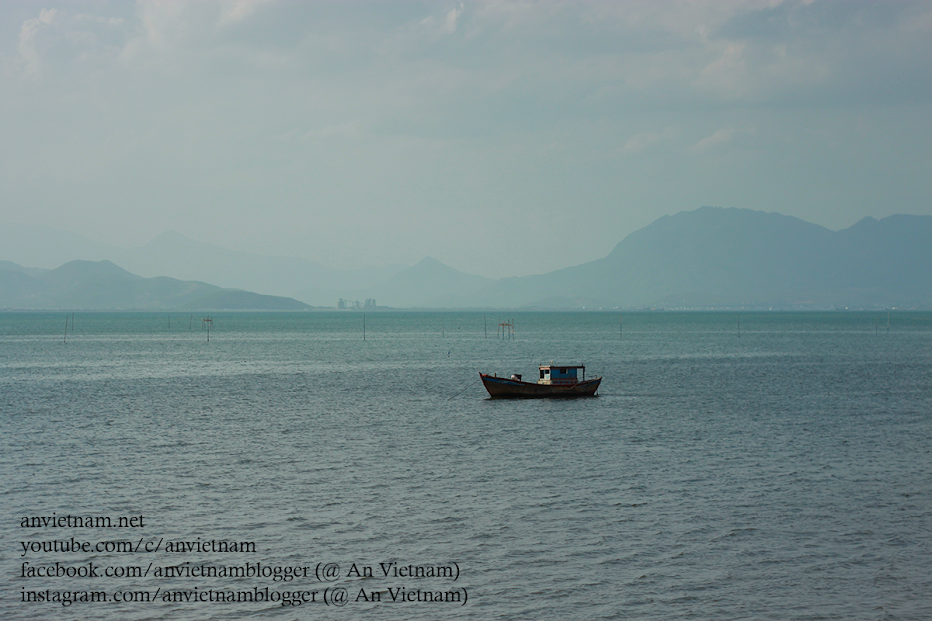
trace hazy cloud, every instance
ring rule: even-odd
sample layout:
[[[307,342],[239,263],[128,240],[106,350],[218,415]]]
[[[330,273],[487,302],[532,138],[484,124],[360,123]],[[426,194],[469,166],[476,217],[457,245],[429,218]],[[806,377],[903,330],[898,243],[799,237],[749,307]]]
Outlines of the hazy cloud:
[[[703,138],[691,146],[690,150],[694,152],[700,152],[707,151],[717,146],[730,142],[737,132],[734,127],[725,127],[717,130],[711,134]]]
[[[213,243],[239,244],[253,251],[288,251],[315,260],[416,262],[425,251],[460,269],[476,268],[478,246],[485,274],[505,263],[520,274],[598,257],[633,230],[665,214],[708,204],[779,210],[831,226],[847,226],[863,215],[884,216],[878,209],[930,212],[932,67],[932,4],[916,0],[891,2],[771,0],[388,2],[170,2],[95,2],[7,3],[0,5],[2,80],[0,110],[10,122],[0,128],[0,178],[9,210],[73,226],[111,242],[141,243],[164,227]],[[509,232],[496,225],[505,213],[515,219]],[[345,233],[360,250],[345,256]]]
[[[670,141],[674,139],[678,136],[677,130],[673,127],[668,127],[660,132],[647,131],[636,134],[626,141],[622,149],[622,153],[633,154],[639,153],[648,149],[665,141]]]

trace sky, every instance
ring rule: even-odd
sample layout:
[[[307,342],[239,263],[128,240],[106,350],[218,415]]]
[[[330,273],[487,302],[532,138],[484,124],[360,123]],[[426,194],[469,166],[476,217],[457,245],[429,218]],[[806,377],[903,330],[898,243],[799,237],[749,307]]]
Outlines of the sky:
[[[179,1],[0,2],[0,223],[45,225],[123,247],[140,246],[169,229],[193,239],[253,253],[302,257],[333,267],[415,263],[428,255],[464,272],[494,277],[541,273],[604,257],[623,237],[663,216],[708,205],[780,212],[838,231],[862,219],[901,213],[932,215],[932,2],[920,1],[756,0],[407,2]]]

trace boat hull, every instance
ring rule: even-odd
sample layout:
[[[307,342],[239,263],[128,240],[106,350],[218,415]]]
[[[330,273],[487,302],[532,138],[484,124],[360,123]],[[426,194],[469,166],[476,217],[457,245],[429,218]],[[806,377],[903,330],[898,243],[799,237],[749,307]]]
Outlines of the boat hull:
[[[571,384],[540,384],[487,375],[480,373],[483,384],[492,399],[504,398],[566,398],[589,397],[595,396],[602,378],[597,378]]]

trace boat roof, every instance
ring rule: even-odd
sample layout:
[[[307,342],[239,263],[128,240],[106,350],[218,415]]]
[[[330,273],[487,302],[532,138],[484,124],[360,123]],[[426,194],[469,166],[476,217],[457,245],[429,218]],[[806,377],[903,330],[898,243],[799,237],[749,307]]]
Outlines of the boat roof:
[[[563,365],[551,363],[546,365],[541,365],[538,367],[542,370],[555,368],[570,369],[585,369],[585,365]]]

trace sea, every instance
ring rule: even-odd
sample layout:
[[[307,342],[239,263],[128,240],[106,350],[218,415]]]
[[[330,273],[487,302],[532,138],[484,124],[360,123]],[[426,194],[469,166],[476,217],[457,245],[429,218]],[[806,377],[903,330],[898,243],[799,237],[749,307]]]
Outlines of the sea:
[[[424,312],[182,313],[0,312],[0,618],[18,620],[440,619],[501,620],[631,619],[932,620],[932,312]],[[571,400],[489,400],[478,373],[536,378],[539,364],[585,365],[586,378],[603,377],[597,397]]]

